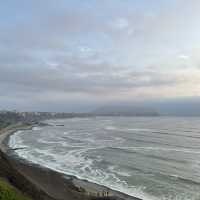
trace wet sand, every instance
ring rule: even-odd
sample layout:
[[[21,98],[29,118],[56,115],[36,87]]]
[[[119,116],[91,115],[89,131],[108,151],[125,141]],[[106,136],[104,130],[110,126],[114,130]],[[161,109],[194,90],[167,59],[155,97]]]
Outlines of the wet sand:
[[[106,187],[83,180],[78,179],[74,176],[65,175],[52,170],[29,162],[20,158],[15,154],[14,150],[9,148],[7,144],[10,135],[15,132],[19,130],[27,130],[32,128],[32,126],[17,125],[6,129],[0,132],[0,176],[7,178],[13,185],[23,192],[29,195],[36,200],[110,200],[141,200],[127,195],[110,189]]]

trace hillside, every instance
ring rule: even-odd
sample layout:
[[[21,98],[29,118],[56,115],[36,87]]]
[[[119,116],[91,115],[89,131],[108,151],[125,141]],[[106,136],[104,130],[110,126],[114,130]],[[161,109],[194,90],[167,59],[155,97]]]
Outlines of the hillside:
[[[159,114],[156,110],[149,107],[138,106],[128,105],[108,105],[106,106],[101,107],[97,109],[93,112],[93,113],[97,115],[116,116],[158,116]]]

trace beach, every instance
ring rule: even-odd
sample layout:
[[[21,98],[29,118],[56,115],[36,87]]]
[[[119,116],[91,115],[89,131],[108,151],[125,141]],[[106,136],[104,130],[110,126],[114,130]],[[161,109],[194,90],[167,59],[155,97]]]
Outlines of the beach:
[[[17,131],[27,129],[27,130],[32,128],[32,126],[25,126],[20,124],[15,127],[15,126],[8,128],[1,132],[0,137],[0,176],[4,177],[11,183],[20,190],[34,199],[41,200],[62,200],[95,199],[113,199],[120,200],[124,199],[133,200],[140,200],[130,196],[97,184],[89,182],[85,180],[78,179],[74,176],[63,174],[27,161],[27,160],[22,159],[15,154],[14,149],[10,149],[7,144],[8,144],[9,136]]]

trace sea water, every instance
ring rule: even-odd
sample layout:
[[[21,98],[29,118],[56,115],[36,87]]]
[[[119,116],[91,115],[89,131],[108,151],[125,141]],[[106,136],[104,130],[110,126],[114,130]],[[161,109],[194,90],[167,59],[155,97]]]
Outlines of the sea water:
[[[95,117],[93,118],[78,118],[46,121],[52,126],[37,127],[31,130],[19,131],[14,134],[10,137],[9,144],[12,148],[22,148],[16,150],[16,153],[23,158],[35,163],[42,165],[63,173],[76,176],[82,179],[86,179],[92,182],[104,185],[127,194],[147,200],[200,200],[200,118],[157,117]]]

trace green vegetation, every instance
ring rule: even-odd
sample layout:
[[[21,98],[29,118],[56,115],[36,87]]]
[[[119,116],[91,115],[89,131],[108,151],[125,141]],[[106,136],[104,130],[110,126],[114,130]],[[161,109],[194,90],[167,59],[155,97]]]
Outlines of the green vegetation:
[[[11,112],[9,112],[2,114],[1,112],[0,115],[0,129],[6,128],[8,126],[12,124],[17,122],[17,118],[16,114],[12,114]]]
[[[12,124],[14,124],[20,121],[21,119],[21,118],[17,113],[11,112],[5,112],[1,113],[0,111],[0,129],[3,128],[4,128]]]
[[[22,196],[24,195],[19,194],[19,192],[7,183],[5,181],[1,180],[0,181],[0,200],[30,200],[29,198]]]
[[[0,119],[0,129],[4,128],[10,125],[11,123],[7,121],[1,121]]]

